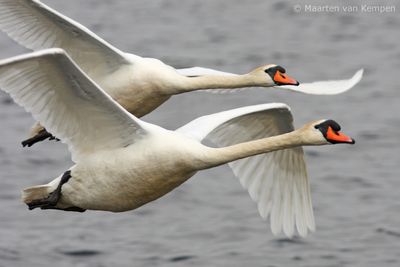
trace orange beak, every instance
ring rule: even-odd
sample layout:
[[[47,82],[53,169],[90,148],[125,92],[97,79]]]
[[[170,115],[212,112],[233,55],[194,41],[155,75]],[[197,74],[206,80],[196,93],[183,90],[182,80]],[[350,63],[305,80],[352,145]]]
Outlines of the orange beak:
[[[335,131],[330,127],[328,127],[326,139],[332,143],[345,143],[354,144],[355,142],[355,140],[344,134],[338,131],[337,132]]]
[[[298,81],[283,73],[282,73],[278,70],[277,70],[274,76],[274,82],[278,85],[293,85],[298,86],[299,84],[299,82]]]

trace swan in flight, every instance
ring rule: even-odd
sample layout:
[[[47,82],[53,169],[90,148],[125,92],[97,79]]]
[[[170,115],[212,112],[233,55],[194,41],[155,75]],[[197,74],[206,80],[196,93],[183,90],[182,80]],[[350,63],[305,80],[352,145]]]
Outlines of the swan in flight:
[[[260,215],[264,218],[270,217],[272,233],[277,234],[283,231],[290,238],[297,231],[302,237],[315,228],[308,178],[301,146],[346,143],[353,144],[354,140],[342,133],[338,124],[330,119],[312,122],[297,130],[293,129],[291,112],[288,106],[279,103],[248,106],[201,117],[174,131],[167,130],[139,119],[128,112],[108,95],[71,61],[63,50],[55,48],[0,61],[0,88],[9,93],[16,103],[22,106],[49,130],[66,143],[75,165],[49,183],[28,188],[23,191],[23,200],[30,208],[53,209],[72,211],[98,210],[121,212],[137,208],[164,195],[180,185],[199,171],[228,163],[235,174],[257,204]],[[217,147],[210,147],[200,143],[205,139],[211,140]]]
[[[83,71],[111,96],[115,100],[127,110],[137,117],[143,116],[155,109],[174,95],[192,91],[208,89],[210,91],[218,92],[235,88],[258,87],[273,87],[291,90],[309,94],[337,94],[348,90],[360,81],[363,70],[359,71],[349,79],[344,80],[324,81],[300,84],[294,79],[287,75],[285,69],[276,65],[267,65],[259,67],[244,75],[240,75],[199,67],[180,69],[173,68],[156,59],[143,57],[123,52],[102,39],[82,25],[56,11],[37,0],[0,0],[0,29],[21,45],[33,50],[38,50],[55,47],[63,48]],[[23,146],[31,146],[37,142],[53,137],[39,124],[35,124],[31,131],[29,139],[22,142]]]

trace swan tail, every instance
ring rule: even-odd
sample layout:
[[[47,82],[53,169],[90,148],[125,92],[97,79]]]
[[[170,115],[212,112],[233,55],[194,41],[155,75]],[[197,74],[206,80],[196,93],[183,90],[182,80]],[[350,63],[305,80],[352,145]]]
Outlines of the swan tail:
[[[29,187],[23,190],[22,195],[22,201],[29,206],[33,203],[40,201],[44,199],[48,198],[51,192],[54,191],[54,187],[50,185],[39,185],[37,186]]]
[[[27,205],[30,210],[37,208],[46,209],[55,209],[67,211],[83,212],[87,210],[76,206],[65,206],[65,204],[59,205],[59,201],[61,197],[61,189],[62,185],[66,183],[71,176],[69,170],[64,173],[62,177],[57,178],[48,184],[44,185],[39,185],[27,188],[23,190],[22,195],[22,201]]]

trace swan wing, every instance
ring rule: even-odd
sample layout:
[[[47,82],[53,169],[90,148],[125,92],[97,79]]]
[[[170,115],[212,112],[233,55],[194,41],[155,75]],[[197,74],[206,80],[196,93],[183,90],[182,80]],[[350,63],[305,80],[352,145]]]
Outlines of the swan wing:
[[[112,46],[82,25],[52,9],[39,1],[35,0],[0,0],[0,29],[21,45],[33,50],[39,50],[47,48],[58,47],[63,48],[88,75],[94,78],[103,76],[118,69],[121,64],[128,64],[123,52]]]
[[[308,83],[302,83],[298,86],[293,86],[287,85],[276,87],[274,88],[281,88],[295,91],[307,94],[322,95],[333,95],[342,93],[347,91],[356,85],[361,79],[363,75],[363,69],[359,69],[350,79],[339,80],[319,81]]]
[[[53,48],[0,61],[0,88],[10,94],[14,101],[23,107],[50,132],[67,144],[75,163],[80,156],[97,151],[124,147],[132,143],[137,139],[145,135],[144,123],[127,112],[101,89],[89,78],[79,68],[63,50],[57,48]]]
[[[239,178],[240,182],[248,191],[251,197],[257,204],[260,215],[265,219],[270,218],[272,233],[277,234],[282,231],[291,238],[295,231],[295,227],[301,236],[307,235],[308,230],[315,231],[315,225],[311,200],[310,189],[304,157],[303,149],[299,147],[259,155],[239,160],[229,163],[235,175]],[[208,139],[220,147],[228,146],[257,139],[283,134],[294,130],[290,108],[285,104],[273,103],[244,107],[201,117],[176,130],[197,140]]]

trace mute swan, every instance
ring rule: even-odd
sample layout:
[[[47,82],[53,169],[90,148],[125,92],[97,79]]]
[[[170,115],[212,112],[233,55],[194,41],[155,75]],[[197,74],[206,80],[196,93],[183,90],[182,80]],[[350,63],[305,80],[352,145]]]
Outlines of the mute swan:
[[[197,171],[228,163],[244,187],[248,189],[251,197],[257,202],[260,215],[264,218],[270,217],[272,231],[275,235],[282,231],[288,236],[293,236],[296,227],[299,234],[304,236],[315,228],[307,174],[301,145],[321,145],[335,143],[354,143],[353,139],[339,132],[340,126],[332,120],[320,120],[309,124],[298,130],[293,130],[292,117],[289,107],[284,104],[267,104],[244,107],[201,117],[174,131],[170,131],[140,120],[129,113],[94,83],[59,49],[52,49],[45,52],[34,53],[38,60],[33,60],[31,54],[0,61],[0,88],[7,92],[36,119],[68,145],[74,165],[62,175],[45,185],[40,185],[24,189],[23,200],[30,208],[57,209],[73,211],[100,210],[119,212],[135,209],[166,194],[194,175]],[[205,137],[214,142],[219,148],[204,146],[201,142]]]
[[[156,59],[146,58],[123,52],[108,43],[82,25],[61,14],[42,3],[34,0],[0,0],[0,29],[20,44],[33,50],[55,47],[63,48],[87,75],[91,78],[115,100],[136,117],[140,117],[154,110],[173,95],[196,90],[211,89],[219,89],[214,91],[220,91],[224,88],[263,87],[276,87],[311,94],[336,94],[344,92],[358,83],[362,76],[362,70],[358,71],[353,77],[348,80],[326,81],[310,83],[303,83],[297,87],[298,82],[286,75],[284,68],[274,65],[267,65],[257,68],[247,74],[239,75],[198,67],[177,70]],[[37,123],[31,130],[30,139],[23,141],[23,146],[30,146],[37,142],[53,136]]]

